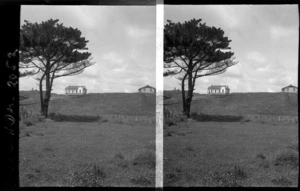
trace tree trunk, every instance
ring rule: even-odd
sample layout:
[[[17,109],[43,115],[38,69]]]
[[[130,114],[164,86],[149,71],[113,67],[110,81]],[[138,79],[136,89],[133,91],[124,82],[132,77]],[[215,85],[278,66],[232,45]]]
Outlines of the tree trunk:
[[[186,106],[185,95],[185,76],[182,80],[181,85],[182,99],[183,109],[183,113],[185,116],[186,112],[186,109],[185,111]]]
[[[48,117],[48,113],[49,103],[51,95],[51,86],[52,88],[50,78],[50,73],[47,73],[46,76],[46,88],[44,102],[44,113],[43,113],[46,118]]]
[[[189,119],[190,117],[190,111],[193,94],[194,86],[192,79],[193,81],[192,74],[193,73],[189,73],[188,76],[188,88],[185,106],[185,114]]]
[[[43,84],[42,86],[44,76],[42,76],[39,82],[39,90],[40,94],[41,108],[41,115],[44,116],[44,108],[43,93],[43,86],[42,88]]]

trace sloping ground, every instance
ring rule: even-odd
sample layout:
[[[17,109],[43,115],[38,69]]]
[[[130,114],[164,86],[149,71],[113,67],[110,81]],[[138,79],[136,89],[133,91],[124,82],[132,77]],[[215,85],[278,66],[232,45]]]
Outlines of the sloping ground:
[[[50,102],[49,112],[56,112],[64,114],[73,115],[100,115],[109,114],[132,115],[155,116],[155,94],[147,94],[131,93],[93,93],[95,94],[90,94],[79,96],[54,95]],[[26,100],[20,101],[20,105],[26,105],[26,108],[32,111],[38,112],[40,108],[40,104],[39,97],[35,95]]]
[[[191,110],[198,113],[201,112],[207,114],[230,115],[269,115],[298,116],[298,94],[284,93],[233,93],[228,95],[195,95],[193,101]],[[178,111],[182,111],[182,108],[180,96],[173,96],[173,99],[167,100],[165,103],[169,109],[173,109]]]

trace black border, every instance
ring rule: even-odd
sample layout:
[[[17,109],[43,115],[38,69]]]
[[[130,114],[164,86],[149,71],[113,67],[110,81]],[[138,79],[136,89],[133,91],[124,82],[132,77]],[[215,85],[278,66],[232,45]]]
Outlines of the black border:
[[[262,0],[258,1],[248,0],[244,0],[239,2],[236,0],[227,0],[225,3],[218,0],[182,0],[181,2],[169,0],[86,0],[0,0],[0,9],[1,27],[0,34],[2,38],[0,42],[1,83],[0,89],[1,118],[1,180],[0,188],[7,190],[41,190],[64,189],[69,189],[65,187],[59,188],[50,187],[26,188],[19,188],[19,171],[18,167],[19,163],[19,130],[18,126],[19,122],[19,89],[18,80],[19,76],[18,67],[18,53],[14,51],[17,50],[19,46],[20,11],[21,5],[113,5],[122,5],[126,6],[131,5],[155,6],[156,4],[177,5],[189,4],[191,5],[200,3],[203,4],[298,4],[298,12],[299,10],[299,1],[295,0]],[[266,188],[262,189],[280,190],[287,188]],[[170,190],[174,188],[153,188],[159,190]],[[82,189],[82,187],[77,188],[72,188],[72,190],[77,189]],[[154,190],[152,188],[143,188],[144,189]],[[243,188],[246,189],[258,189],[256,188]],[[200,189],[198,188],[188,188],[191,189]],[[137,190],[141,188],[133,188]],[[298,75],[299,73],[299,66],[298,68]]]
[[[3,115],[1,115],[1,155],[2,153],[1,162],[1,187],[15,188],[19,186],[19,181],[18,174],[19,176],[18,166],[19,152],[18,148],[19,142],[19,130],[18,126],[19,122],[19,89],[18,80],[19,76],[18,63],[19,59],[17,51],[19,47],[20,5],[5,5],[0,7],[0,17],[3,28],[0,30],[2,39],[1,40],[1,72],[1,110]]]

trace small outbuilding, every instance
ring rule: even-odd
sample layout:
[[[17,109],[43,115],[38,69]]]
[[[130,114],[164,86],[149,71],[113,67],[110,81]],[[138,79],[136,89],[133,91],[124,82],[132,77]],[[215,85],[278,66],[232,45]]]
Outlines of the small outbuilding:
[[[293,93],[297,93],[298,92],[298,88],[297,87],[292,85],[291,83],[290,85],[285,87],[281,89],[283,91],[281,92]]]
[[[85,86],[69,86],[65,88],[65,91],[66,95],[83,95],[87,93],[87,90]]]
[[[208,94],[229,94],[230,92],[230,90],[228,86],[226,85],[212,85],[208,87]]]
[[[155,93],[156,91],[156,89],[155,88],[148,85],[145,86],[138,89],[139,93]]]

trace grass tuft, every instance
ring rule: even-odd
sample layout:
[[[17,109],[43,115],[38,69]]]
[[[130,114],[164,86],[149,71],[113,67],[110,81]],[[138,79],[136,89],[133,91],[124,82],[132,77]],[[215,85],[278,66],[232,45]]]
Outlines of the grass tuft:
[[[124,159],[124,156],[120,153],[119,153],[114,156],[114,157],[118,159]]]
[[[277,166],[285,166],[298,167],[299,163],[299,157],[297,153],[292,151],[287,151],[283,152],[277,155],[275,161],[274,165]]]
[[[100,167],[94,164],[92,168],[88,167],[84,169],[82,169],[71,174],[70,173],[71,183],[73,186],[90,187],[101,187],[101,181],[103,181],[107,176],[103,168]]]
[[[262,160],[263,160],[267,159],[266,158],[263,154],[259,154],[255,157]]]
[[[144,152],[139,154],[132,160],[132,164],[135,166],[139,165],[143,166],[147,166],[151,168],[155,168],[155,154],[152,152],[151,152],[147,151],[149,152]]]
[[[280,178],[273,179],[271,182],[275,185],[278,186],[282,186],[287,187],[285,186],[289,186],[293,183],[291,181],[284,177],[280,177]]]
[[[211,178],[212,178],[212,184],[213,186],[232,187],[239,187],[243,185],[242,182],[244,180],[248,178],[247,174],[244,170],[237,166],[233,166],[235,167],[226,171],[220,172],[214,172]]]
[[[133,178],[129,181],[132,181],[130,182],[136,185],[143,186],[148,186],[152,184],[152,181],[147,178],[143,176],[140,176],[136,178]]]

